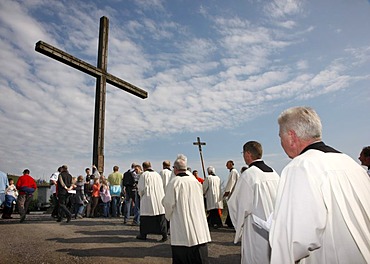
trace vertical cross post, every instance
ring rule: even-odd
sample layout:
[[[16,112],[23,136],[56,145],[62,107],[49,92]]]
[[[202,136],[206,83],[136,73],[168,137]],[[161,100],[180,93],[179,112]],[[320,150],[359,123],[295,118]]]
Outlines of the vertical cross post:
[[[106,90],[106,75],[104,74],[97,77],[96,84],[95,114],[94,121],[94,127],[93,150],[93,163],[101,174],[104,170],[104,137],[105,112]],[[107,73],[108,32],[109,30],[109,22],[107,17],[101,17],[100,21],[99,36],[98,53],[97,64],[97,68],[101,69],[103,73]]]
[[[202,168],[203,172],[204,180],[206,177],[203,158],[202,151],[202,147],[200,146],[205,145],[207,144],[205,142],[201,142],[200,139],[200,137],[197,137],[197,142],[193,142],[193,145],[197,145],[198,146],[200,155]]]

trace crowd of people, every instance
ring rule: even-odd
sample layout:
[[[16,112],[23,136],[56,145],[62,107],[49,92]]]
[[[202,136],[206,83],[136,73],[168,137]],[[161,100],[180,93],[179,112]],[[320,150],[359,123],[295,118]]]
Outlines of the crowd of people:
[[[362,166],[367,166],[367,171],[347,155],[325,144],[322,140],[322,128],[321,121],[314,109],[307,107],[293,107],[282,112],[278,118],[280,143],[291,161],[282,171],[280,175],[262,159],[263,152],[262,143],[255,141],[249,141],[244,144],[242,153],[246,166],[242,167],[240,173],[235,169],[233,160],[226,161],[226,167],[229,171],[225,189],[221,190],[221,180],[212,165],[207,168],[207,177],[201,178],[196,170],[192,171],[187,165],[187,157],[180,153],[176,158],[171,171],[171,161],[163,160],[162,169],[159,173],[153,170],[150,161],[145,161],[141,165],[133,163],[125,173],[121,173],[118,166],[114,166],[112,174],[104,178],[93,165],[92,174],[87,167],[85,176],[72,177],[66,165],[61,166],[50,178],[53,207],[52,215],[59,223],[64,217],[68,223],[72,218],[97,217],[122,217],[125,225],[133,217],[132,224],[140,226],[136,239],[146,240],[148,235],[153,234],[162,235],[160,242],[166,242],[170,235],[173,263],[208,263],[208,244],[211,240],[210,229],[225,227],[235,231],[234,243],[241,242],[241,263],[370,263],[370,146],[362,148],[359,159]],[[4,200],[3,218],[10,218],[16,200],[22,223],[25,219],[28,205],[37,186],[26,168],[15,186],[12,181],[0,183],[0,187],[5,184],[4,193],[0,193],[0,199]],[[222,210],[227,204],[226,221],[222,221]],[[0,173],[1,181],[4,181],[4,174]]]

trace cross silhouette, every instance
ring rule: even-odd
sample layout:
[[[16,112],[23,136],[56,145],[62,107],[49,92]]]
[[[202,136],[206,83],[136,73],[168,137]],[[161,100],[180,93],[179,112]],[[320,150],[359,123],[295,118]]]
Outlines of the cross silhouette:
[[[202,151],[202,147],[200,146],[205,145],[207,144],[205,142],[201,142],[200,139],[200,137],[197,137],[197,142],[193,142],[193,145],[198,145],[199,149],[200,156],[201,160],[201,163],[203,172],[204,180],[206,177],[205,171],[203,158]]]
[[[106,87],[106,83],[108,83],[143,99],[147,98],[147,92],[117,77],[112,75],[107,72],[108,39],[109,22],[108,18],[104,16],[100,18],[99,41],[98,50],[97,67],[94,66],[42,41],[37,41],[35,48],[36,51],[90,75],[96,78],[96,90],[95,107],[94,128],[93,151],[93,164],[96,165],[100,173],[103,173],[104,169],[104,134]]]

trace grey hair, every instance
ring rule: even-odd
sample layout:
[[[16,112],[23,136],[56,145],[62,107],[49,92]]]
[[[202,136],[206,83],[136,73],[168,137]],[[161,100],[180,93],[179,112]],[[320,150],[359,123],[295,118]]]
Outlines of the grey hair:
[[[183,154],[178,154],[177,157],[177,159],[183,159],[186,163],[187,161],[187,157]]]
[[[208,174],[211,175],[215,175],[215,168],[213,166],[209,166],[207,169]]]
[[[309,107],[292,107],[282,112],[278,118],[278,123],[280,127],[280,133],[286,133],[290,130],[294,130],[298,138],[306,140],[314,139],[316,140],[320,140],[322,136],[322,126],[321,121],[318,115],[313,108]]]
[[[181,157],[177,156],[177,158],[174,163],[174,168],[178,169],[179,170],[186,171],[187,167],[187,157],[181,154],[182,155]]]

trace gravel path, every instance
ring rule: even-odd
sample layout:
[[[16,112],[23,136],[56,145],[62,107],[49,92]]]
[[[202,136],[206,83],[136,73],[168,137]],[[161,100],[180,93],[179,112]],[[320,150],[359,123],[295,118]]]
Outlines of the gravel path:
[[[123,225],[123,218],[90,218],[73,220],[69,223],[64,222],[58,223],[48,215],[31,213],[27,217],[25,223],[19,223],[19,214],[13,214],[14,219],[6,220],[0,219],[1,244],[0,249],[0,263],[78,263],[82,264],[101,263],[149,263],[153,264],[166,263],[172,263],[171,254],[170,240],[164,243],[158,242],[160,235],[148,235],[148,240],[140,241],[135,238],[139,231],[139,226]],[[232,243],[235,231],[225,228],[211,230],[212,242],[208,244],[210,263],[240,263],[240,244],[236,245]]]

